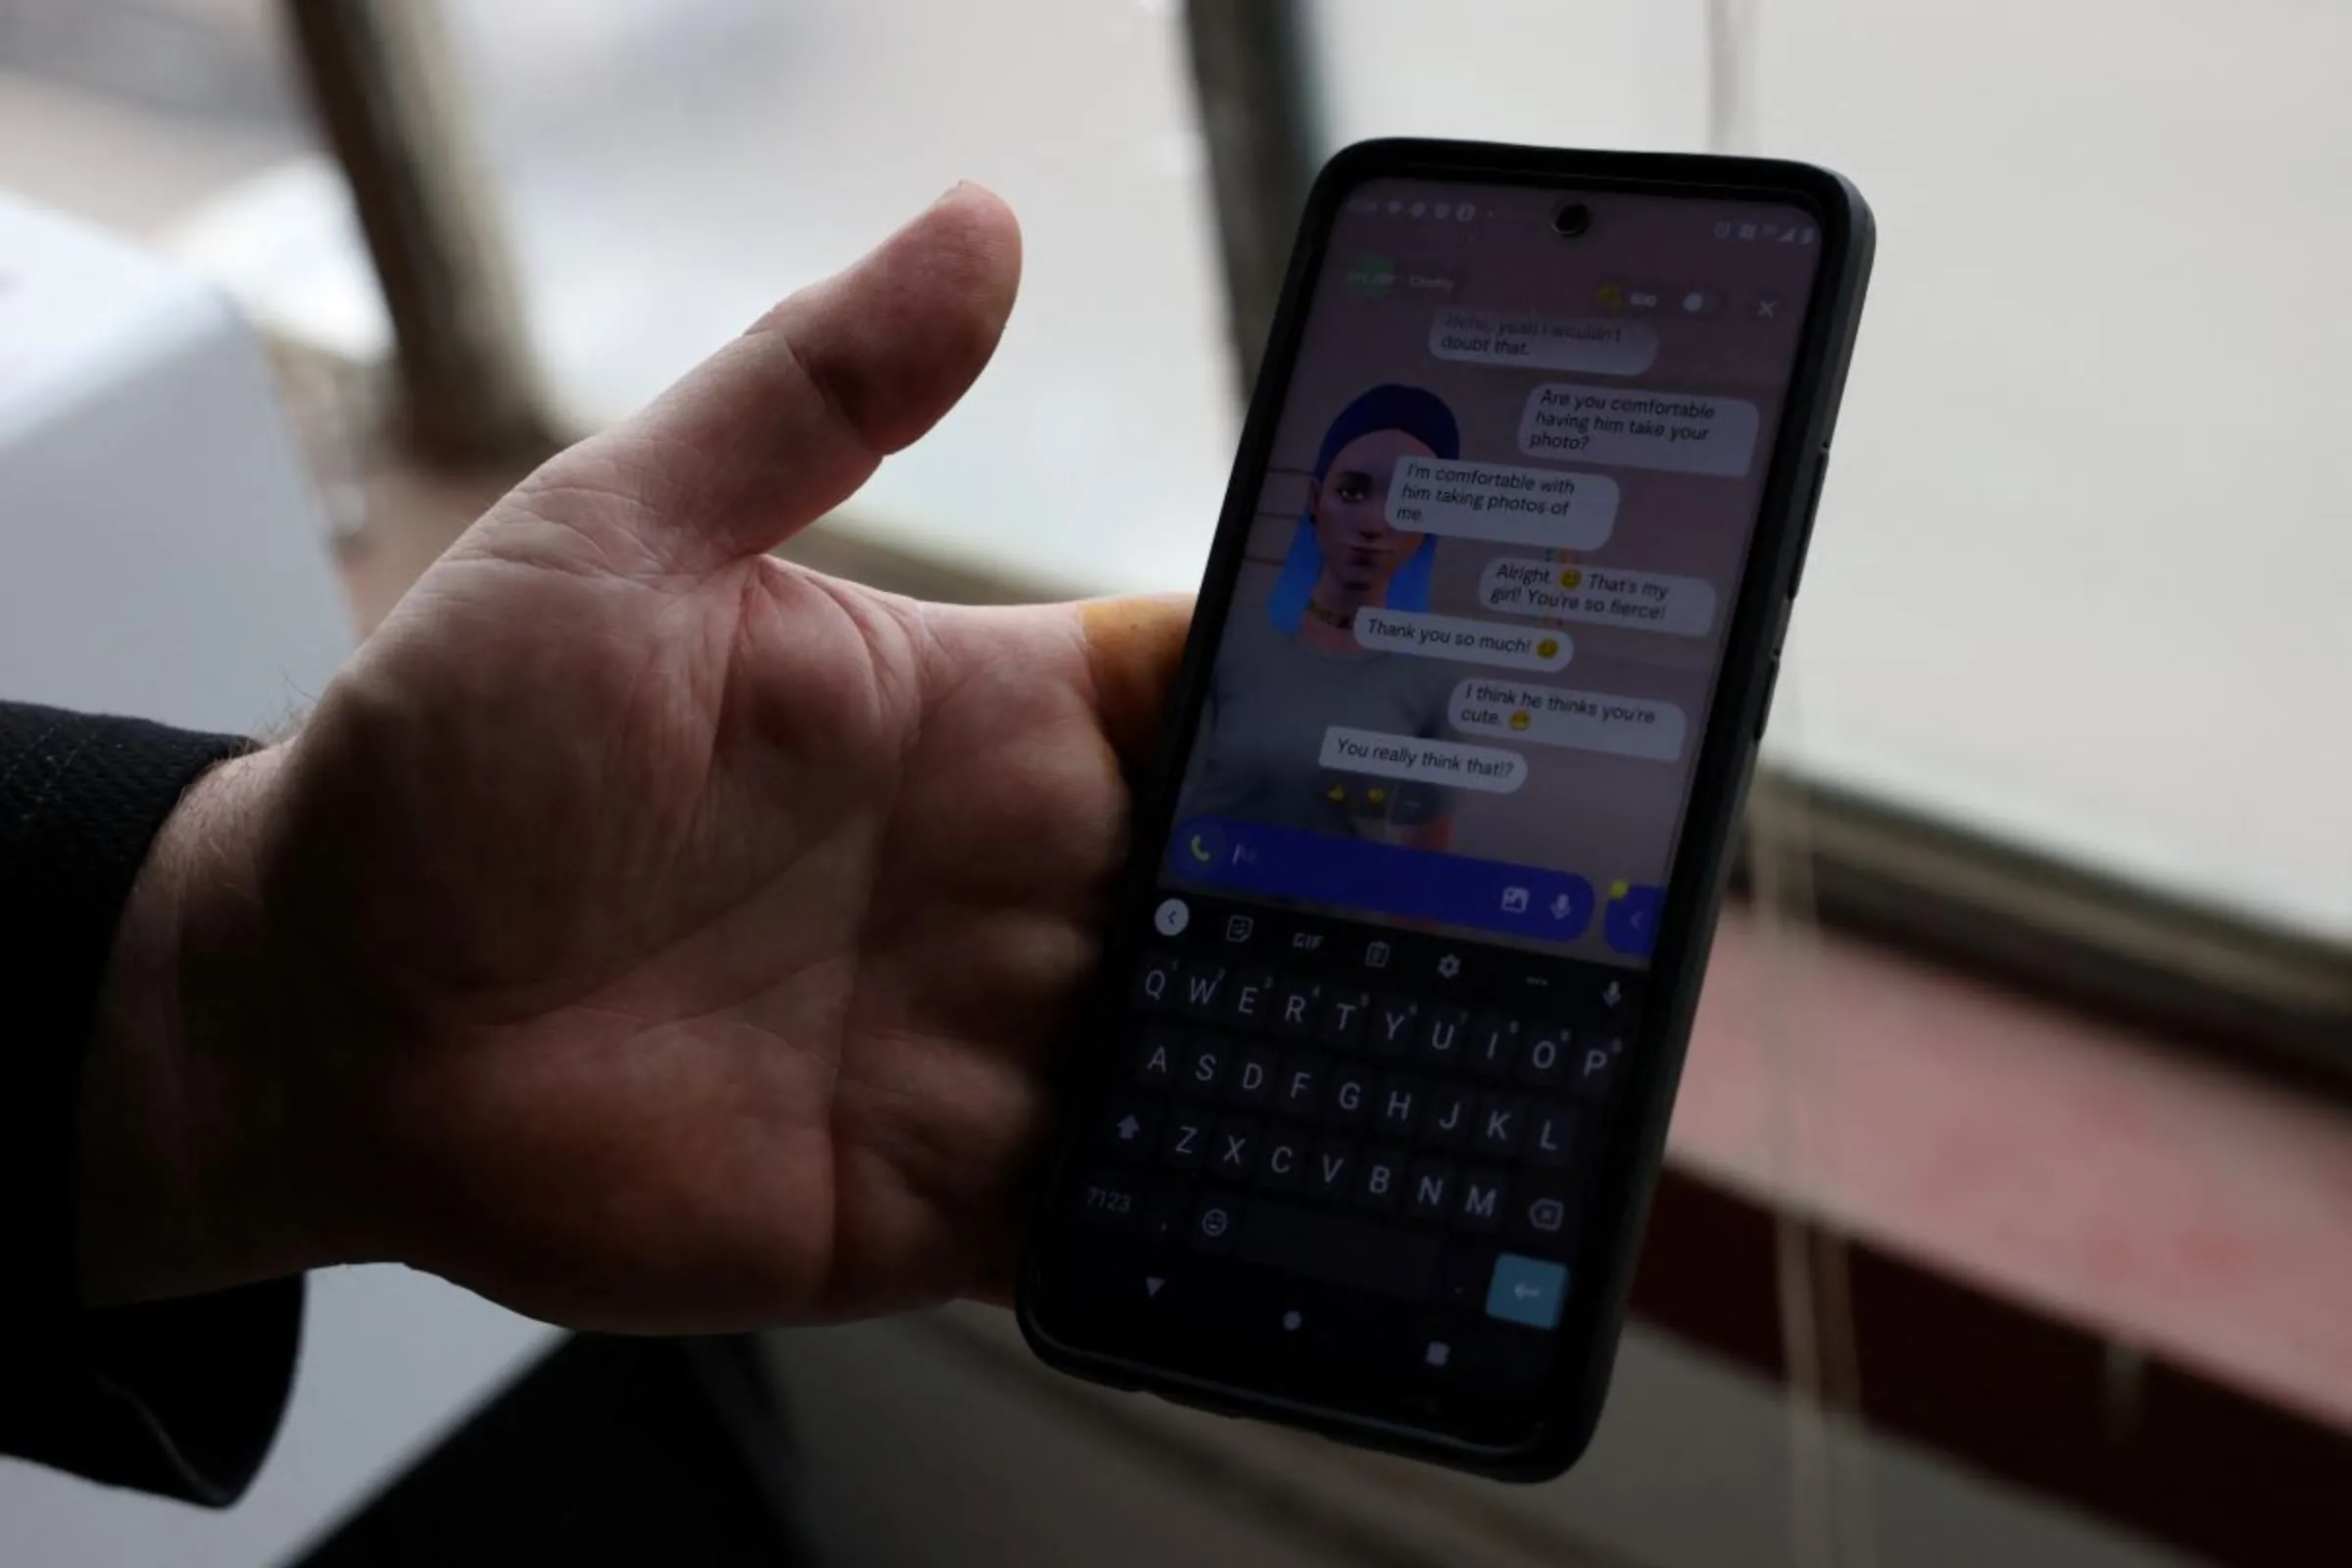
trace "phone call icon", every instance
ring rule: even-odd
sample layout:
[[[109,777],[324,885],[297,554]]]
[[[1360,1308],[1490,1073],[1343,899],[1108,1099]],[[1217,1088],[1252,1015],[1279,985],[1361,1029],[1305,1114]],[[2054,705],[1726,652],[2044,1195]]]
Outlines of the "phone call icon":
[[[1177,855],[1183,867],[1199,871],[1205,871],[1218,865],[1224,860],[1227,847],[1226,837],[1214,823],[1205,820],[1197,822],[1182,830],[1177,840]]]

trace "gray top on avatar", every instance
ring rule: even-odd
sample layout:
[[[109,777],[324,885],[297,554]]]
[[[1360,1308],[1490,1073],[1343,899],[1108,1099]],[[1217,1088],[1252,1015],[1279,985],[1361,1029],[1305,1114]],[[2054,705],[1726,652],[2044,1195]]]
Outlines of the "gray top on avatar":
[[[1355,650],[1326,652],[1304,646],[1269,618],[1266,590],[1238,596],[1221,644],[1179,814],[1219,816],[1312,832],[1381,838],[1383,826],[1417,827],[1446,813],[1450,793],[1440,787],[1324,767],[1320,761],[1326,730],[1336,726],[1429,739],[1444,735],[1450,693],[1463,671],[1448,662]]]

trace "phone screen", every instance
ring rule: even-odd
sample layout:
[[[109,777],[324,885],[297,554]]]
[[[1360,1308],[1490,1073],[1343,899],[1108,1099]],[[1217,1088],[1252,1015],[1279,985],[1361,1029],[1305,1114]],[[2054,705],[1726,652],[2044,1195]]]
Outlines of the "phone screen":
[[[1149,1360],[1405,1424],[1502,1441],[1550,1374],[1592,1227],[1592,1173],[1643,986],[1822,247],[1816,218],[1794,205],[1400,178],[1370,180],[1342,197],[1323,249],[1162,853],[1112,1053],[1070,1222],[1097,1234],[1057,1264],[1058,1311]]]

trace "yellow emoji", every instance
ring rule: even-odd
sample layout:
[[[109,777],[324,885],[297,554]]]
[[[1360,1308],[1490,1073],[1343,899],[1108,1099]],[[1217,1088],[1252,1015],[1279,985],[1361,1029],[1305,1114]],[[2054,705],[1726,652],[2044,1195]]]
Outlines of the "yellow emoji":
[[[1532,714],[1527,710],[1522,710],[1512,712],[1507,722],[1512,730],[1522,732],[1528,729],[1532,721]]]
[[[1378,806],[1386,801],[1386,791],[1379,788],[1369,790],[1367,798],[1370,804]]]
[[[1609,897],[1612,902],[1626,897],[1630,890],[1630,882],[1623,880],[1616,880],[1610,884]]]
[[[1536,652],[1540,658],[1546,660],[1556,657],[1559,652],[1560,645],[1557,639],[1548,637],[1540,641],[1536,646]]]
[[[1582,574],[1581,569],[1571,566],[1562,569],[1557,580],[1560,587],[1569,590],[1573,590],[1581,586]]]
[[[1327,793],[1327,800],[1336,803],[1344,803],[1346,799],[1346,790],[1341,786],[1334,784]]]

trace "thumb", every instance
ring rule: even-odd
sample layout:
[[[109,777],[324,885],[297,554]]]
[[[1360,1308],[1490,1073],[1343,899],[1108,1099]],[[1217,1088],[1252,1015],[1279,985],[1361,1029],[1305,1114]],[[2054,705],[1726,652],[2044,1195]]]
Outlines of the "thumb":
[[[855,493],[886,456],[914,442],[957,402],[992,356],[1013,304],[1020,268],[1020,235],[1011,211],[993,192],[961,182],[849,269],[787,299],[633,417],[555,460],[539,482],[559,489],[581,483],[626,495],[630,528],[650,554],[672,569],[700,572],[772,548]]]

